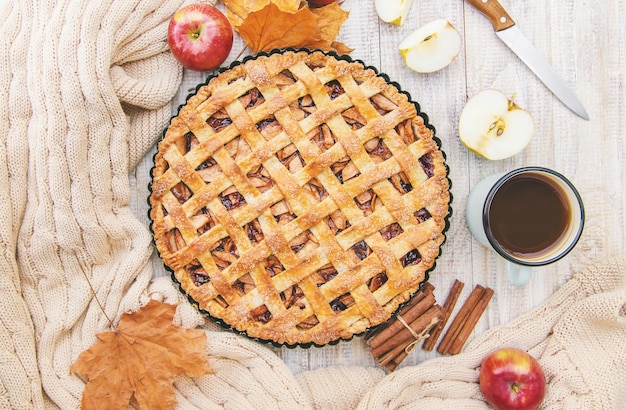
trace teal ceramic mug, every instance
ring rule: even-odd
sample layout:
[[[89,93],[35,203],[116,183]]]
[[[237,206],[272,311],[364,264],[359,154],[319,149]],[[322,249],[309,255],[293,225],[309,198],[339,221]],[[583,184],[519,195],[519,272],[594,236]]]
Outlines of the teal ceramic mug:
[[[585,219],[583,202],[580,195],[572,183],[560,173],[544,167],[524,167],[509,172],[491,175],[478,183],[470,193],[466,207],[466,219],[471,233],[483,245],[494,250],[506,260],[506,271],[508,279],[514,286],[525,286],[530,280],[533,266],[542,266],[558,261],[572,250],[582,234]]]

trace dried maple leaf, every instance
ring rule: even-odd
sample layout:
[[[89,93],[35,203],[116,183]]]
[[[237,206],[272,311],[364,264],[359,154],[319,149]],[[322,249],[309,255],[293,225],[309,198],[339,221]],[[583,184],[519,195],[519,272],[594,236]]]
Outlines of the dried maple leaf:
[[[281,11],[288,13],[296,13],[300,7],[301,1],[299,0],[224,0],[224,4],[226,9],[226,14],[232,25],[236,28],[240,26],[247,17],[249,13],[258,11],[262,9],[266,6],[271,3],[275,4]]]
[[[322,40],[317,17],[307,8],[302,8],[295,13],[287,13],[280,10],[273,2],[258,11],[250,12],[239,28],[239,33],[248,46],[256,53],[260,51],[268,51],[274,48],[295,47],[306,47]]]
[[[106,409],[127,408],[133,394],[142,409],[167,409],[174,408],[176,400],[172,385],[173,376],[185,374],[190,377],[198,377],[212,372],[209,366],[205,350],[206,336],[203,331],[183,328],[172,324],[176,306],[152,300],[138,312],[122,315],[116,332],[109,332],[98,334],[98,341],[87,350],[81,353],[69,370],[73,373],[81,373],[89,379],[84,391],[81,405],[83,409],[100,408]]]
[[[351,48],[344,44],[345,43],[333,41],[330,46],[331,49],[336,51],[339,54],[350,54],[354,49]]]
[[[338,3],[330,3],[332,4],[319,8],[311,9],[312,13],[318,17],[319,21],[319,26],[322,38],[325,43],[318,47],[326,50],[333,49],[341,53],[349,53],[353,50],[341,43],[333,41],[338,36],[342,25],[348,17],[349,13],[341,8]]]
[[[312,10],[307,7],[302,7],[294,13],[284,11],[271,0],[267,5],[260,10],[249,12],[241,24],[237,28],[241,36],[246,43],[255,53],[261,51],[268,51],[274,48],[296,47],[317,48],[328,50],[335,50],[343,53],[352,51],[347,46],[334,41],[339,32],[341,26],[349,14],[336,4]]]

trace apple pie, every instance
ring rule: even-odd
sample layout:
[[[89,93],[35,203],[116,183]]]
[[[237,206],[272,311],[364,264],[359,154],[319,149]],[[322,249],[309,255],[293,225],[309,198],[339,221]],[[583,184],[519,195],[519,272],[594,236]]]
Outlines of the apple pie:
[[[449,209],[449,183],[443,154],[417,105],[384,76],[359,62],[318,51],[284,51],[257,56],[232,65],[197,88],[170,123],[157,147],[149,202],[153,234],[159,254],[187,297],[218,322],[258,340],[290,345],[320,345],[349,338],[389,319],[392,314],[417,291],[439,254]]]

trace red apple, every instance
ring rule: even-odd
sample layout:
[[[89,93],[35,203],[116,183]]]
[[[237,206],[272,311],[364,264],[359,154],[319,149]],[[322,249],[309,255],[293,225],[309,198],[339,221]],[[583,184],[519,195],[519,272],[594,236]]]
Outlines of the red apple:
[[[515,348],[501,348],[488,355],[484,360],[481,366],[479,375],[480,389],[489,404],[498,410],[526,410],[537,409],[542,402],[546,391],[546,379],[543,371],[538,361],[526,352]]]
[[[309,5],[312,7],[320,7],[325,6],[338,1],[339,0],[308,0]]]
[[[206,4],[191,4],[178,10],[171,19],[168,28],[168,44],[174,56],[184,67],[196,71],[207,71],[216,69],[227,57],[231,50],[233,42],[233,33],[231,24],[223,13],[213,6]]]

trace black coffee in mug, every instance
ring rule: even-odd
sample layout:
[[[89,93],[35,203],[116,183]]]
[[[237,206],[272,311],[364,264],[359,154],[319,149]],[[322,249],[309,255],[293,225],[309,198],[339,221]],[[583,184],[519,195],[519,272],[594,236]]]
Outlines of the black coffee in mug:
[[[537,256],[549,251],[552,247],[558,245],[565,234],[572,217],[572,212],[568,198],[562,187],[553,179],[543,174],[530,172],[525,172],[514,176],[502,184],[492,198],[488,214],[488,223],[493,237],[504,250],[511,254],[522,258]]]
[[[502,173],[489,175],[480,181],[471,191],[466,204],[466,220],[470,231],[475,239],[488,248],[492,249],[505,259],[505,273],[508,280],[513,286],[525,286],[531,279],[532,267],[548,265],[561,259],[571,251],[581,237],[584,225],[585,215],[582,199],[575,187],[567,178],[555,171],[544,167],[529,166]]]

